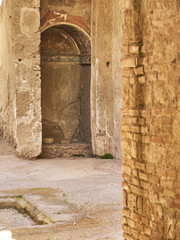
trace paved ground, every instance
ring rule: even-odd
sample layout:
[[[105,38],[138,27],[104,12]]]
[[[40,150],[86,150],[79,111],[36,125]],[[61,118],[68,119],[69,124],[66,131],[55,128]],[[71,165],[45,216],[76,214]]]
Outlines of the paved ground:
[[[24,227],[24,225],[14,228],[6,228],[13,233],[13,239],[20,240],[77,240],[106,240],[123,240],[121,226],[122,191],[121,184],[121,165],[119,160],[83,159],[85,158],[57,159],[48,159],[28,160],[17,158],[13,149],[5,143],[0,140],[0,186],[1,196],[16,194],[24,196],[30,202],[53,220],[54,224]],[[0,240],[6,240],[1,237],[3,229],[0,224]]]

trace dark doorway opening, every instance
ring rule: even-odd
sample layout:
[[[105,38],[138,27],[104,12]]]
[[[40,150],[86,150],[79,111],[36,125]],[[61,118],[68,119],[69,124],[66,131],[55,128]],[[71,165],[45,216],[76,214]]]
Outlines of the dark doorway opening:
[[[46,147],[55,146],[56,152],[59,145],[59,151],[57,155],[64,155],[62,152],[62,145],[65,152],[69,151],[72,154],[80,154],[89,155],[91,151],[91,138],[90,115],[90,96],[91,74],[91,58],[90,53],[91,49],[90,38],[81,29],[68,25],[58,25],[46,29],[41,35],[41,65],[42,113],[42,125],[43,143]],[[76,149],[76,151],[72,151],[71,145]],[[64,145],[68,145],[68,148],[64,148]],[[81,144],[80,151],[77,150]],[[87,151],[83,152],[84,147]]]

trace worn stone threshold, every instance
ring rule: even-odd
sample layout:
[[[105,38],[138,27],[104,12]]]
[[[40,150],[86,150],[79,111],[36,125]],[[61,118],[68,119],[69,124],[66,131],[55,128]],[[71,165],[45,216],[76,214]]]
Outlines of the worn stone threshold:
[[[92,157],[92,147],[91,143],[74,143],[70,144],[44,144],[42,148],[42,157],[45,158],[49,158],[66,157]]]

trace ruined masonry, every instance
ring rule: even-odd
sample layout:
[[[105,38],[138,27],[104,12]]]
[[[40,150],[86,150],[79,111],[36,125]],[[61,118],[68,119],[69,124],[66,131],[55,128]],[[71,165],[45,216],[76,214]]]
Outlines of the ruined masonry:
[[[27,158],[33,158],[44,154],[49,157],[79,154],[78,149],[81,149],[81,153],[99,155],[110,153],[117,158],[122,159],[124,199],[123,221],[124,239],[129,240],[180,240],[180,86],[180,0],[91,0],[42,0],[4,0],[0,8],[0,135],[15,145],[18,155]]]

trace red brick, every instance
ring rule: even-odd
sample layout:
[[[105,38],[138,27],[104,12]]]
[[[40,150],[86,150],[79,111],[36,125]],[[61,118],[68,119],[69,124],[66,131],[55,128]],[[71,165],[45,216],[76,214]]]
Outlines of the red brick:
[[[151,174],[149,177],[149,181],[153,183],[158,184],[160,183],[160,179],[159,176]]]
[[[158,143],[162,143],[162,138],[161,137],[157,137],[153,136],[152,138],[151,136],[151,142]]]
[[[144,227],[144,233],[147,235],[151,235],[151,228],[149,227]]]
[[[134,116],[138,116],[140,114],[139,110],[129,110],[129,115]]]
[[[137,45],[134,45],[130,46],[130,53],[137,53],[135,54],[139,53],[140,47]]]
[[[135,75],[140,75],[144,74],[144,68],[143,67],[139,67],[135,69],[134,70]]]
[[[171,142],[171,138],[164,138],[163,136],[162,141],[162,142],[166,144],[170,144]]]
[[[140,186],[145,189],[150,189],[150,185],[151,186],[149,182],[141,181],[140,182]]]
[[[155,193],[151,191],[149,192],[149,196],[151,200],[151,201],[155,201],[155,202],[159,201],[159,193]]]
[[[160,183],[161,186],[171,189],[172,187],[173,189],[174,183],[172,180],[162,179]]]
[[[136,163],[136,168],[143,170],[147,169],[146,168],[146,164],[145,163],[137,162]]]
[[[132,184],[137,185],[135,186],[139,186],[139,179],[134,177],[132,177],[131,180]]]
[[[158,231],[158,226],[160,226],[156,223],[152,221],[150,221],[150,226],[153,232],[154,231]]]
[[[132,174],[132,176],[137,177],[138,177],[138,171],[135,169],[133,169]]]
[[[141,232],[145,231],[144,230],[144,226],[142,224],[138,223],[136,223],[136,229]]]
[[[175,208],[180,209],[180,202],[175,202],[174,204]]]
[[[160,197],[160,202],[164,205],[170,208],[174,206],[174,199],[167,197],[164,196]]]
[[[150,109],[145,109],[147,110],[141,110],[141,116],[143,117],[150,118],[152,115]],[[147,120],[147,119],[146,118],[146,120]]]
[[[150,238],[141,233],[139,237],[139,240],[150,240]]]
[[[140,76],[139,78],[138,76],[138,81],[140,84],[144,84],[146,81],[146,77],[144,76]],[[142,123],[142,125],[143,125],[143,124]]]
[[[149,226],[149,220],[144,217],[141,218],[142,223],[146,225],[147,226]]]
[[[151,135],[156,135],[160,133],[161,131],[160,127],[158,126],[153,126],[155,125],[151,126],[150,127],[150,131]]]
[[[134,58],[124,58],[122,59],[121,60],[121,67],[135,67],[136,65],[136,59]]]
[[[137,240],[139,236],[139,232],[135,229],[132,228],[131,231],[132,235],[136,237],[134,238],[137,238]]]
[[[123,224],[127,224],[127,219],[124,215],[122,218],[122,220]]]
[[[175,170],[167,170],[167,177],[172,179],[176,179],[178,174],[179,173]]]
[[[127,217],[130,217],[131,215],[131,211],[129,209],[125,208],[122,210],[123,215]]]
[[[180,200],[180,194],[176,194],[176,199],[179,200]]]
[[[153,109],[152,111],[152,115],[159,116],[157,115],[161,115],[162,111],[162,109]]]
[[[142,136],[142,142],[145,143],[150,143],[150,137],[148,136]]]
[[[139,176],[139,178],[143,180],[148,181],[149,177],[146,173],[141,173],[140,171]]]
[[[163,123],[162,118],[154,118],[154,123],[153,121],[154,125],[159,125],[157,126],[162,125],[163,125]]]
[[[153,184],[152,187],[153,190],[158,193],[162,193],[163,191],[163,187]]]
[[[132,117],[131,120],[132,125],[133,124],[137,124],[138,122],[138,118],[136,117]]]
[[[149,172],[154,173],[155,171],[155,165],[153,164],[148,163],[146,166],[146,170]]]
[[[163,120],[163,125],[171,125],[172,123],[172,119],[168,118],[164,119]]]
[[[175,109],[171,108],[166,108],[168,109],[163,109],[162,112],[163,115],[167,115],[171,116],[175,113]]]
[[[174,187],[175,189],[179,189],[180,191],[180,182],[178,181],[174,183]]]
[[[126,159],[126,163],[131,166],[135,166],[135,161],[131,159]]]
[[[131,228],[135,228],[135,224],[136,224],[133,219],[127,218],[127,222],[128,224]]]
[[[164,196],[170,197],[171,198],[175,198],[175,192],[173,190],[165,189],[164,188],[164,193],[163,191]]]
[[[144,195],[145,190],[136,186],[131,185],[130,188],[131,191],[136,194],[140,195]]]
[[[122,176],[125,181],[130,182],[131,181],[131,177],[125,173],[123,173]]]
[[[136,126],[131,126],[130,129],[131,132],[138,133],[140,132],[140,127]]]
[[[166,170],[162,168],[157,167],[156,170],[157,174],[161,177],[167,178],[166,177]]]
[[[124,232],[123,234],[124,238],[124,239],[129,240],[134,240],[134,238],[132,238],[129,234]]]
[[[126,76],[130,76],[134,75],[133,68],[123,68],[121,71],[122,75]]]
[[[130,80],[129,77],[123,77],[121,78],[121,82],[124,86],[125,85],[129,84]]]
[[[143,134],[148,134],[149,132],[149,128],[147,127],[141,126],[140,128],[140,132]]]
[[[132,169],[127,165],[122,165],[122,171],[129,175],[131,175],[132,171]]]
[[[137,213],[132,213],[132,217],[135,221],[140,222],[141,220],[141,219],[140,215],[136,214]]]
[[[123,224],[122,226],[123,230],[127,233],[131,233],[131,227],[127,225]]]
[[[129,54],[129,47],[125,45],[124,44],[121,48],[121,54],[124,55],[124,56]]]
[[[158,224],[158,230],[161,234],[164,230],[164,226],[161,225],[163,224]]]
[[[125,182],[122,182],[122,187],[126,190],[128,191],[129,189],[129,184],[128,186],[127,182],[123,181]]]

